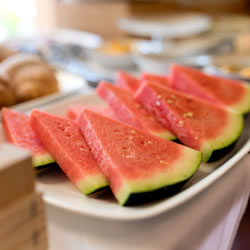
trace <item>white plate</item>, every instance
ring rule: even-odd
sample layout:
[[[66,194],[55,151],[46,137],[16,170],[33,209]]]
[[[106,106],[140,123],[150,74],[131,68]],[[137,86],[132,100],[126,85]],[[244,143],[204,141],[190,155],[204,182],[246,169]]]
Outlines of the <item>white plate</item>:
[[[219,67],[221,67],[227,65],[231,65],[242,68],[250,68],[250,57],[247,55],[227,54],[225,55],[219,55],[211,57],[209,63],[204,69],[206,73],[234,79],[239,80],[246,81],[250,82],[250,77],[246,77],[242,76],[239,72],[228,72]]]
[[[250,151],[249,131],[250,117],[248,117],[246,123],[242,136],[237,143],[235,147],[230,153],[220,160],[214,163],[208,164],[202,164],[199,170],[183,188],[179,193],[169,198],[160,200],[144,205],[132,207],[121,207],[114,199],[110,192],[111,191],[103,191],[89,197],[85,196],[78,191],[65,176],[61,171],[55,170],[41,176],[37,180],[37,188],[44,193],[44,198],[47,203],[56,207],[87,216],[109,219],[110,220],[129,221],[146,219],[160,214],[175,208],[179,206],[207,188],[220,178],[242,158],[246,154]],[[58,115],[65,116],[68,105],[74,103],[92,106],[102,106],[105,104],[95,95],[85,96],[81,96],[68,98],[67,100],[63,100],[52,106],[48,105],[43,107],[43,110]],[[0,126],[0,141],[5,141],[4,134]]]
[[[100,47],[103,43],[103,41],[102,37],[96,34],[77,30],[71,29],[57,29],[50,35],[50,39],[59,43],[59,44],[72,45],[76,45],[85,48],[96,48]]]
[[[176,13],[168,14],[164,16],[160,17],[144,18],[121,18],[118,22],[118,27],[122,30],[136,35],[156,37],[162,37],[171,39],[176,38],[183,38],[195,35],[208,30],[211,28],[212,22],[210,16],[204,14],[196,13]]]

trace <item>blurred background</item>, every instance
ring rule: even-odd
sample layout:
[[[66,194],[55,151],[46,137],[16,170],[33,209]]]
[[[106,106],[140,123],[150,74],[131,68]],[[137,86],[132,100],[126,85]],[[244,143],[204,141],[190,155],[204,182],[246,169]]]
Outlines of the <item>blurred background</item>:
[[[113,81],[117,70],[125,70],[135,75],[142,71],[162,74],[167,73],[169,63],[179,63],[194,67],[202,68],[209,73],[226,75],[236,78],[246,79],[250,78],[249,58],[245,55],[250,53],[250,0],[136,0],[132,1],[120,0],[25,0],[21,1],[13,0],[6,1],[0,0],[0,40],[14,50],[23,51],[42,55],[52,64],[69,72],[75,73],[86,79],[90,86],[96,86],[100,79]]]

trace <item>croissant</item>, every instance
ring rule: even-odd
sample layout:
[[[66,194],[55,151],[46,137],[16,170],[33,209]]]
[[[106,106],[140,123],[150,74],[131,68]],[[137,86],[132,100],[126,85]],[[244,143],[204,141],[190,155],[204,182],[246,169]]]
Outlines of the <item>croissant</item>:
[[[1,62],[10,56],[14,55],[16,52],[13,50],[2,44],[0,46],[0,62]]]
[[[11,87],[4,79],[0,78],[0,109],[5,106],[9,106],[13,105],[17,103],[17,100],[14,89],[12,88]]]
[[[11,86],[15,91],[17,98],[18,102],[22,102],[53,93],[58,91],[58,83],[55,74],[54,70],[47,64],[37,56],[33,55],[20,54],[16,54],[7,58],[7,59],[3,61],[1,66],[0,73],[3,77]]]

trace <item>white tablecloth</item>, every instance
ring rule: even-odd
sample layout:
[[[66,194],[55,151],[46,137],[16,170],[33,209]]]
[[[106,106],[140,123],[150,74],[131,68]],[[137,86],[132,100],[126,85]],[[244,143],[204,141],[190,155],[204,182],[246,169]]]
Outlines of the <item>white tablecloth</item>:
[[[250,155],[248,155],[216,183],[208,189],[177,209],[162,215],[155,219],[149,220],[145,222],[123,223],[110,223],[106,221],[79,216],[50,206],[48,206],[49,232],[51,247],[52,250],[127,250],[131,249],[134,250],[193,250],[197,249],[204,250],[230,250],[231,246],[247,204],[250,188]]]

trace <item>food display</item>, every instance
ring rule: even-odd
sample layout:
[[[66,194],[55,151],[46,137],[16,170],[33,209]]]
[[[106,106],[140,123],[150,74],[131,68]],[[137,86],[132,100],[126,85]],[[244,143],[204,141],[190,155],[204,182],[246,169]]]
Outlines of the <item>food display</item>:
[[[64,106],[64,112],[57,115],[36,110],[32,111],[28,124],[26,114],[24,121],[18,122],[18,130],[23,132],[18,133],[4,125],[4,129],[10,141],[13,136],[21,133],[28,136],[33,133],[56,161],[58,165],[70,180],[83,194],[87,195],[109,186],[114,196],[120,205],[128,205],[139,204],[167,197],[181,190],[181,188],[198,170],[202,160],[206,163],[210,160],[213,153],[232,145],[239,139],[243,130],[243,117],[250,109],[249,86],[239,81],[227,80],[217,77],[212,77],[198,71],[177,65],[173,65],[169,76],[161,76],[145,73],[137,78],[125,72],[119,72],[116,85],[112,85],[106,82],[102,82],[97,89],[97,93],[108,105],[89,106],[73,101]],[[4,109],[2,113],[4,120],[11,111]],[[29,149],[29,144],[22,144],[21,146]],[[94,198],[101,198],[101,193]],[[167,133],[173,137],[165,137]],[[171,141],[174,137],[178,140]]]
[[[4,61],[0,67],[2,67],[2,73],[7,82],[14,88],[17,98],[18,102],[22,102],[53,93],[58,91],[58,84],[56,79],[54,70],[46,63],[39,58],[38,56],[22,54],[16,54],[16,55],[9,57]]]
[[[156,135],[162,138],[172,140],[176,139],[173,133],[171,133],[168,127],[164,126],[156,120],[154,116],[147,111],[143,106],[139,104],[134,100],[133,95],[129,92],[106,82],[99,83],[96,93],[107,102],[115,115],[120,121],[146,131],[154,135]]]
[[[238,113],[243,114],[249,112],[250,108],[250,86],[244,82],[213,76],[209,76],[197,70],[177,65],[173,65],[170,72],[169,77],[170,86],[175,89],[197,97],[214,104],[217,104],[228,108]]]
[[[0,63],[0,95],[4,98],[1,98],[0,104],[0,108],[5,106],[9,106],[43,96],[53,93],[57,92],[59,89],[57,80],[55,76],[55,71],[45,62],[37,56],[18,53],[9,56],[4,60]]]
[[[223,64],[225,65],[221,65],[219,68],[226,73],[230,73],[237,74],[241,77],[244,78],[250,78],[250,67],[246,67],[232,64]]]
[[[118,202],[122,205],[130,203],[137,203],[142,199],[148,198],[147,195],[151,197],[153,191],[159,191],[159,189],[166,188],[166,191],[170,191],[174,186],[178,186],[190,178],[196,171],[200,164],[202,157],[201,153],[176,143],[153,136],[141,130],[120,122],[107,118],[89,110],[84,110],[80,115],[78,119],[78,124],[85,137],[88,144],[99,167],[107,178],[111,189]]]
[[[31,128],[29,124],[29,119],[28,115],[5,108],[2,108],[2,117],[4,129],[9,141],[17,146],[22,147],[28,149],[32,152],[33,156],[33,166],[36,167],[47,165],[55,162],[54,158],[50,154],[43,145],[38,137]]]
[[[99,48],[98,47],[98,51],[105,54],[114,55],[118,55],[130,53],[132,49],[132,42],[127,39],[115,39],[117,40],[112,40],[105,43]]]
[[[141,77],[141,81],[146,81],[155,82],[164,86],[168,86],[169,85],[169,81],[167,76],[162,75],[158,75],[147,73],[142,73]]]
[[[123,88],[129,91],[133,91],[132,92],[136,91],[140,84],[139,80],[135,77],[125,72],[121,71],[119,71],[117,75],[116,80],[117,85],[121,88]]]
[[[36,110],[31,113],[30,124],[48,150],[52,153],[58,164],[68,177],[79,189],[83,193],[87,195],[108,185],[106,179],[101,172],[93,158],[93,157],[81,132],[75,121],[59,117]]]
[[[203,152],[203,161],[207,162],[212,155],[213,152],[222,148],[226,147],[236,141],[241,134],[243,127],[243,119],[241,115],[227,110],[200,100],[196,98],[192,98],[188,95],[181,93],[169,88],[165,88],[155,84],[149,83],[143,83],[140,89],[136,92],[135,99],[144,106],[160,120],[164,125],[169,127],[171,130],[183,144],[200,151]],[[232,134],[231,131],[235,131]]]
[[[107,41],[103,43],[100,47],[89,50],[84,51],[88,56],[90,60],[90,64],[98,65],[103,67],[107,70],[112,70],[114,74],[114,72],[122,68],[128,69],[129,68],[135,67],[135,65],[132,56],[132,52],[133,42],[127,39],[121,39]]]
[[[88,108],[94,111],[104,115],[105,116],[109,117],[113,119],[117,119],[112,111],[109,107],[103,108],[90,107],[81,105],[70,105],[67,110],[67,117],[71,119],[75,120],[82,111],[84,109]]]

